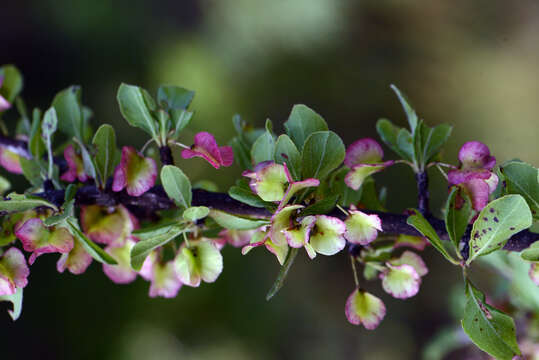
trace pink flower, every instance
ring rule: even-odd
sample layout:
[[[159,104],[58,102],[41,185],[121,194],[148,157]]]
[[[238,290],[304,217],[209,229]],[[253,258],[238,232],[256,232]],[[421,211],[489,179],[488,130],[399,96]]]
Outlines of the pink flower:
[[[73,274],[78,275],[83,274],[92,262],[92,257],[83,247],[78,241],[75,241],[73,248],[69,253],[63,253],[57,263],[57,272],[62,273],[67,269]]]
[[[182,285],[182,283],[176,271],[174,261],[162,262],[158,261],[157,253],[154,250],[145,260],[143,265],[140,271],[140,275],[145,279],[151,282],[149,293],[150,298],[159,296],[167,298],[172,298],[176,296]]]
[[[73,145],[68,145],[64,150],[64,157],[68,165],[68,169],[59,179],[69,182],[73,182],[78,178],[79,182],[84,182],[88,180],[88,176],[85,172],[82,158],[80,154],[77,154]]]
[[[16,288],[24,288],[28,282],[27,278],[29,275],[29,269],[26,263],[25,257],[21,251],[14,247],[12,247],[6,251],[0,259],[0,296],[8,295],[12,295],[16,292]]]
[[[219,234],[221,241],[217,242],[216,246],[220,249],[226,244],[230,245],[237,248],[242,247],[248,244],[253,236],[257,231],[257,229],[249,230],[243,230],[223,229]]]
[[[72,236],[66,228],[46,227],[41,219],[37,218],[31,218],[23,223],[21,222],[16,225],[15,230],[15,234],[22,242],[24,250],[32,253],[28,261],[31,266],[37,257],[45,253],[51,253],[58,252],[63,254],[68,253],[73,249],[74,244],[74,240]]]
[[[120,239],[109,245],[103,250],[106,252],[118,262],[115,265],[103,264],[103,271],[108,278],[117,284],[126,284],[135,280],[137,273],[132,269],[130,261],[130,254],[131,250],[136,243],[134,238],[130,237],[124,239]]]
[[[488,147],[483,143],[476,141],[471,141],[465,143],[461,148],[458,156],[461,164],[459,169],[455,170],[451,170],[448,174],[448,180],[450,185],[460,185],[470,196],[472,200],[473,208],[478,211],[482,210],[488,202],[489,195],[495,190],[498,184],[498,177],[491,171],[494,166],[496,161],[495,157],[491,156]]]
[[[11,106],[11,105],[1,94],[0,97],[0,112],[2,112],[10,108]],[[0,76],[0,88],[2,87],[4,76]]]
[[[139,228],[138,219],[131,214],[122,204],[115,207],[105,207],[97,205],[88,205],[81,208],[80,218],[83,230],[90,239],[98,243],[106,244],[110,244],[118,240],[129,236],[134,229]]]
[[[140,196],[151,188],[155,183],[157,175],[157,167],[155,161],[151,158],[145,158],[132,147],[124,146],[122,150],[121,162],[117,167],[114,173],[113,179],[112,190],[118,192],[126,188],[127,193],[132,196]]]
[[[345,176],[345,183],[352,189],[357,190],[360,188],[364,180],[369,176],[384,169],[389,166],[393,165],[395,161],[389,160],[391,161],[382,162],[384,153],[380,145],[374,140],[370,138],[363,138],[351,144],[347,149],[344,164],[352,170]]]
[[[345,314],[349,322],[354,325],[358,325],[362,324],[366,329],[371,330],[376,328],[385,316],[386,310],[384,303],[377,297],[361,289],[356,289],[347,299],[345,307]]]
[[[210,163],[213,167],[217,169],[221,166],[227,167],[232,165],[234,157],[233,151],[230,146],[225,146],[219,147],[213,135],[207,132],[200,132],[195,135],[194,142],[190,149],[184,149],[181,154],[184,159],[187,159],[195,157],[201,157]]]

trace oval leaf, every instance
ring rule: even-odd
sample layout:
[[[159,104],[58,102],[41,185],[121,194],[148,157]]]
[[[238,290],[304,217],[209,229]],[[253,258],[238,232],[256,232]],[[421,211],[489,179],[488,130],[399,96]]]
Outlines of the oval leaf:
[[[146,258],[152,250],[156,248],[164,245],[186,230],[186,228],[179,226],[172,226],[165,232],[151,237],[145,240],[142,240],[135,244],[131,250],[131,267],[136,271],[140,270]]]
[[[310,135],[305,142],[302,155],[303,178],[316,178],[322,180],[333,170],[337,168],[343,161],[345,156],[345,147],[339,136],[333,132],[329,131],[320,131]]]
[[[136,86],[124,84],[121,84],[117,94],[117,98],[120,108],[120,110],[123,116],[130,125],[142,129],[153,137],[157,137],[157,134],[155,121],[151,115],[147,103],[149,96],[144,90]]]
[[[512,318],[500,311],[492,307],[485,302],[485,296],[479,291],[468,281],[466,287],[466,301],[464,319],[461,321],[463,329],[473,342],[481,349],[497,359],[504,360],[511,360],[515,355],[519,355],[520,353],[516,339],[515,326]]]
[[[469,257],[466,264],[470,264],[473,260],[479,256],[485,255],[503,247],[511,236],[531,226],[532,222],[532,216],[529,208],[523,197],[519,195],[507,195],[489,203],[480,213],[472,228],[469,246]]]
[[[92,142],[96,149],[95,163],[103,185],[107,180],[112,174],[114,170],[116,153],[116,138],[114,130],[111,125],[105,124],[99,127],[94,136]]]
[[[161,171],[161,181],[166,192],[169,197],[174,200],[177,205],[184,208],[190,207],[192,198],[191,185],[189,180],[182,170],[175,166],[171,165],[165,165]]]
[[[211,209],[209,216],[211,217],[221,226],[228,229],[239,230],[245,230],[254,229],[264,225],[268,225],[269,221],[261,219],[254,219],[246,218],[234,215],[218,210]]]
[[[468,195],[457,187],[453,187],[447,201],[445,212],[445,221],[446,229],[451,240],[454,245],[457,252],[459,251],[459,243],[467,228],[469,222],[473,214],[471,201]],[[461,206],[457,208],[457,204]]]
[[[302,151],[305,141],[314,132],[329,130],[327,124],[321,116],[305,105],[301,104],[298,104],[293,107],[288,119],[284,124],[286,132],[300,151]]]

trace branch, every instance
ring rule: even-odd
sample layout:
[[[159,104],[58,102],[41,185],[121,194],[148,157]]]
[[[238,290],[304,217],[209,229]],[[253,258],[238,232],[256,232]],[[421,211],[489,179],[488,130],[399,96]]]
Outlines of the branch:
[[[78,189],[76,196],[76,204],[81,205],[95,204],[105,206],[111,206],[122,204],[128,208],[135,216],[143,218],[155,218],[157,211],[169,209],[175,206],[173,202],[166,194],[161,186],[156,186],[138,197],[129,196],[125,191],[113,192],[109,183],[106,189],[101,191],[91,182]],[[271,217],[270,213],[264,208],[253,207],[233,199],[225,193],[216,193],[194,188],[193,193],[192,206],[204,206],[238,215],[262,217]],[[361,210],[369,214],[375,214],[379,216],[382,222],[382,228],[385,233],[421,236],[415,229],[406,223],[408,215],[390,213],[368,210]],[[419,205],[426,213],[426,218],[442,239],[448,239],[444,222],[428,214],[428,203],[427,178],[421,180],[418,175]],[[523,230],[509,239],[504,249],[510,251],[521,251],[527,248],[534,242],[539,240],[539,234],[533,233],[527,230]],[[14,140],[0,135],[0,145],[4,146],[22,156],[32,158],[27,149],[27,142],[20,140]],[[50,190],[45,192],[36,194],[59,206],[63,205],[64,190]],[[462,240],[466,246],[462,250],[466,250],[471,231],[471,225]],[[345,215],[339,211],[335,210],[328,215],[344,219]]]

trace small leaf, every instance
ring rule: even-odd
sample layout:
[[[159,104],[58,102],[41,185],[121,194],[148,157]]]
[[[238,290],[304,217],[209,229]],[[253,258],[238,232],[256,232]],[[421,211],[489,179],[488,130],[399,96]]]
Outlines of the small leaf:
[[[268,203],[261,199],[260,197],[253,193],[251,189],[247,187],[241,186],[236,185],[231,187],[228,192],[231,197],[236,200],[254,207],[261,207],[259,208],[265,207]]]
[[[35,108],[33,112],[31,128],[30,129],[30,134],[28,143],[30,152],[34,158],[41,158],[45,151],[45,146],[42,140],[41,133],[41,112],[39,109]]]
[[[72,86],[63,90],[56,95],[52,103],[52,105],[57,113],[58,121],[58,126],[61,131],[70,137],[75,137],[82,141],[83,139],[82,135],[83,127],[83,118],[81,100],[81,90],[80,86]]]
[[[511,360],[516,355],[520,355],[520,351],[516,339],[515,325],[513,319],[507,315],[489,305],[485,301],[485,296],[479,291],[469,282],[466,283],[466,300],[464,318],[461,322],[463,329],[473,342],[481,349],[497,359],[504,360]]]
[[[159,87],[157,94],[157,102],[161,104],[165,103],[168,109],[184,109],[184,110],[188,108],[196,92],[185,89],[181,87],[177,86],[164,85],[164,86]]]
[[[42,131],[43,137],[49,141],[50,143],[50,139],[57,129],[58,120],[56,110],[52,107],[45,112],[42,124]]]
[[[301,180],[301,156],[296,146],[292,141],[289,136],[283,134],[279,136],[275,145],[275,150],[274,159],[276,163],[282,164],[286,163],[291,175],[294,180]]]
[[[271,128],[271,121],[267,119],[266,125],[267,129],[254,143],[251,150],[251,156],[253,164],[257,164],[261,162],[273,160],[274,159],[275,145],[275,141],[273,136],[270,130]]]
[[[379,135],[382,140],[389,147],[396,153],[403,158],[408,158],[408,156],[405,152],[401,151],[399,147],[397,142],[397,138],[400,128],[396,126],[390,121],[387,119],[379,119],[376,124],[376,128]]]
[[[523,259],[528,261],[539,262],[539,241],[535,241],[537,242],[532,243],[532,245],[521,253],[522,260]]]
[[[57,211],[59,210],[55,205],[41,198],[12,193],[7,196],[8,200],[0,201],[0,211],[15,212],[22,212],[36,208],[42,206],[49,207]]]
[[[76,219],[68,219],[66,222],[71,233],[75,238],[84,248],[95,260],[104,264],[115,265],[117,264],[116,260],[108,254],[100,247],[88,238],[85,234],[81,232],[77,223],[76,224]]]
[[[131,267],[136,271],[140,270],[146,258],[150,253],[150,252],[156,248],[164,245],[186,230],[186,228],[181,226],[171,226],[166,232],[156,235],[144,240],[139,241],[131,250]]]
[[[269,291],[266,296],[267,301],[271,300],[271,298],[277,294],[277,293],[282,287],[290,269],[299,251],[299,248],[291,248],[282,267],[281,267],[277,278]]]
[[[500,169],[504,175],[507,191],[512,194],[518,194],[522,195],[530,207],[530,208],[535,219],[539,219],[539,170],[527,163],[516,161],[512,161],[503,165]]]
[[[345,147],[339,136],[333,132],[329,131],[319,131],[311,134],[305,142],[302,155],[303,178],[317,178],[321,180],[325,178],[332,171],[342,164],[345,157]]]
[[[398,97],[405,112],[409,123],[412,134],[414,133],[418,122],[418,118],[416,113],[415,111],[410,104],[407,98],[394,84],[390,85],[391,89],[395,92]]]
[[[284,124],[286,132],[290,137],[300,152],[302,151],[305,141],[312,133],[320,131],[328,131],[328,126],[324,119],[314,111],[308,107],[302,104],[298,104],[293,107],[288,119]]]
[[[448,234],[455,247],[455,251],[459,252],[459,244],[461,239],[465,232],[473,214],[471,201],[468,195],[457,187],[453,187],[447,201],[445,211],[445,223]],[[459,199],[462,203],[458,209],[457,207],[457,202]]]
[[[242,217],[230,214],[223,211],[212,209],[209,215],[211,217],[221,226],[228,229],[239,230],[248,230],[257,228],[264,225],[268,225],[269,221],[264,219],[254,219]]]
[[[182,215],[185,220],[193,222],[204,218],[209,215],[210,209],[204,206],[196,206],[194,207],[190,207],[185,210]]]
[[[480,213],[473,225],[469,245],[469,257],[466,264],[470,264],[475,258],[492,252],[503,247],[511,236],[531,226],[532,224],[532,216],[529,208],[523,197],[519,195],[506,195],[489,203]]]
[[[40,187],[42,184],[43,180],[41,176],[41,168],[37,159],[35,158],[30,160],[20,156],[19,160],[23,173],[24,177],[33,185],[31,186]]]
[[[15,293],[11,295],[6,295],[0,296],[0,302],[3,301],[8,301],[12,303],[13,308],[12,310],[8,310],[8,313],[14,322],[15,321],[20,317],[22,311],[23,293],[23,289],[21,288],[17,288]]]
[[[442,146],[446,143],[452,131],[452,127],[447,124],[442,124],[433,128],[426,126],[422,126],[422,147],[423,159],[425,163],[429,162],[439,151]]]
[[[5,65],[0,68],[0,77],[3,76],[3,80],[1,88],[0,93],[8,102],[13,103],[13,102],[22,89],[23,83],[23,78],[20,72],[15,66],[11,65]]]
[[[401,128],[397,135],[397,145],[401,153],[405,155],[404,158],[410,161],[414,161],[415,157],[415,153],[413,140],[412,136],[408,130]]]
[[[192,195],[190,182],[187,176],[178,167],[171,165],[165,165],[161,171],[161,181],[166,192],[169,197],[174,200],[177,205],[181,207],[187,208],[191,206]]]
[[[116,138],[114,130],[111,125],[103,124],[97,130],[93,138],[92,143],[96,148],[95,163],[103,185],[105,185],[107,180],[113,173],[115,166],[115,161],[117,149],[116,146]]]
[[[454,264],[459,264],[447,251],[438,235],[430,223],[425,219],[421,213],[414,209],[415,215],[408,216],[407,223],[412,226],[419,232],[426,237],[433,246],[449,261]]]
[[[145,90],[133,85],[121,84],[118,91],[117,98],[122,115],[131,126],[137,127],[143,130],[153,137],[157,139],[157,133],[155,120],[150,113],[149,100],[151,99]]]

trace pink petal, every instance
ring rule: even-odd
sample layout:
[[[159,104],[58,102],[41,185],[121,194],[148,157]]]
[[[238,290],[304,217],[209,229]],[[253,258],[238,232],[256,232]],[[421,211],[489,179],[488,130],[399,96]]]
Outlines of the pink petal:
[[[538,263],[535,262],[530,265],[529,275],[532,281],[538,286],[539,286],[539,263]]]
[[[27,279],[30,272],[23,254],[20,250],[14,247],[12,247],[6,251],[0,260],[0,295],[10,295],[14,294],[17,288],[23,288],[27,285],[28,281]]]
[[[153,267],[153,276],[151,281],[151,285],[149,291],[149,297],[155,297],[160,296],[166,298],[172,298],[176,296],[182,285],[182,284],[175,270],[174,261],[169,261],[169,262],[162,264],[158,262],[154,263]]]
[[[5,98],[0,95],[0,112],[4,111],[10,108],[11,106],[11,105]]]
[[[64,150],[64,157],[68,165],[68,169],[61,177],[62,180],[69,182],[73,182],[78,178],[80,182],[85,182],[88,178],[87,174],[84,172],[84,168],[81,156],[77,154],[73,145],[68,145]]]
[[[354,325],[358,325],[362,324],[366,329],[371,330],[376,328],[385,316],[386,310],[384,303],[377,297],[362,290],[356,289],[347,299],[345,307],[345,314],[349,322]]]
[[[483,169],[478,169],[476,170],[452,170],[448,172],[448,181],[450,185],[455,185],[463,183],[469,181],[473,179],[480,179],[485,180],[490,178],[492,174],[490,171]]]
[[[230,166],[233,162],[233,149],[227,146],[220,149],[213,135],[207,132],[200,132],[194,136],[194,145],[189,149],[184,149],[181,154],[184,159],[188,159],[194,157],[201,157],[210,163],[213,167],[217,169],[221,166]]]
[[[387,262],[388,269],[380,274],[383,289],[389,294],[396,298],[403,299],[409,298],[414,296],[418,293],[421,282],[421,278],[414,268],[410,265],[405,264],[394,266]]]
[[[75,241],[73,249],[67,254],[62,254],[60,258],[57,263],[57,271],[62,274],[66,268],[73,274],[78,275],[84,273],[91,263],[92,261],[92,257],[83,247],[78,241]]]
[[[406,264],[412,266],[420,277],[424,276],[428,273],[428,269],[422,258],[418,255],[412,251],[406,250],[401,255],[398,259],[391,260],[390,263],[397,266],[399,265]]]
[[[478,179],[473,179],[469,181],[461,184],[463,187],[469,194],[472,201],[473,208],[478,211],[480,211],[488,204],[489,196],[489,186],[484,180]]]
[[[224,146],[219,148],[222,160],[222,165],[225,167],[231,166],[233,164],[234,160],[234,155],[232,147],[228,146]]]
[[[345,157],[344,164],[350,168],[355,165],[359,164],[372,163],[377,163],[381,161],[384,154],[382,149],[380,145],[374,139],[370,138],[364,138],[354,142],[347,148]]]
[[[465,143],[460,149],[458,157],[462,164],[463,164],[463,168],[469,168],[474,169],[483,168],[489,170],[491,170],[495,164],[496,160],[494,156],[490,156],[490,152],[488,147],[484,144],[480,142],[476,141],[471,141]]]
[[[108,245],[104,250],[116,260],[118,264],[115,265],[103,264],[103,271],[114,283],[121,284],[126,284],[135,280],[137,273],[131,268],[130,261],[130,252],[135,243],[135,241],[130,238],[126,238],[124,242],[118,242]]]
[[[19,174],[23,173],[20,163],[19,158],[20,156],[4,147],[0,147],[0,164],[8,171],[12,173]]]
[[[140,196],[151,188],[155,183],[157,176],[157,167],[155,161],[151,158],[145,158],[132,147],[124,146],[122,149],[122,154],[121,161],[114,173],[112,190],[116,192],[120,191],[125,187],[128,194],[132,196]]]

